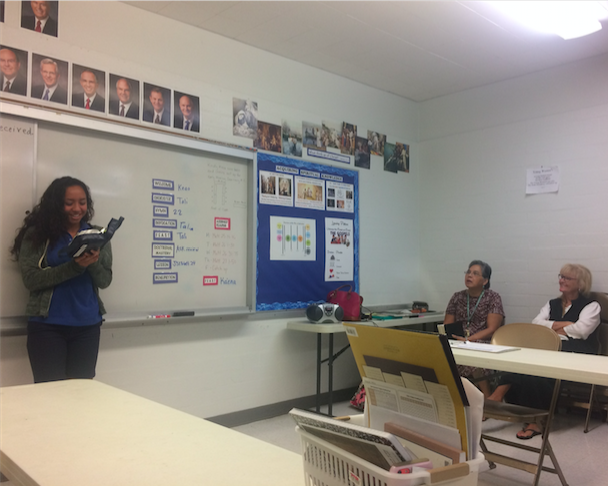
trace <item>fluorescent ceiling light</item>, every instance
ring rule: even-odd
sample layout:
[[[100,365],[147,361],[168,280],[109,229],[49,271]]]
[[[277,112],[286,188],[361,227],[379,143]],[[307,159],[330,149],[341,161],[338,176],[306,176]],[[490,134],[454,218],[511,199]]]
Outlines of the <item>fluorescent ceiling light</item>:
[[[591,34],[602,29],[600,20],[608,17],[608,2],[604,1],[492,1],[487,2],[520,23],[538,31],[556,34],[565,39],[571,39]]]

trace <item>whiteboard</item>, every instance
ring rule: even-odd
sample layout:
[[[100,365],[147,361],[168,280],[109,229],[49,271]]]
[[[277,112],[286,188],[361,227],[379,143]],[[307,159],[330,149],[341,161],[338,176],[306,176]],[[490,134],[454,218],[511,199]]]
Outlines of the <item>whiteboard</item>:
[[[1,247],[0,268],[0,317],[23,315],[27,301],[28,294],[22,283],[18,264],[12,260],[9,251],[13,244],[17,228],[21,226],[27,210],[31,210],[35,200],[35,185],[34,172],[36,137],[36,124],[30,121],[2,115],[0,119],[0,240]]]
[[[125,221],[112,240],[113,262],[113,281],[109,288],[99,291],[108,312],[107,321],[139,318],[182,311],[194,311],[198,315],[248,308],[248,243],[251,164],[245,159],[84,129],[39,121],[37,135],[37,155],[33,175],[36,202],[54,178],[69,175],[81,179],[90,187],[95,209],[94,224],[105,226],[111,218],[125,217]]]

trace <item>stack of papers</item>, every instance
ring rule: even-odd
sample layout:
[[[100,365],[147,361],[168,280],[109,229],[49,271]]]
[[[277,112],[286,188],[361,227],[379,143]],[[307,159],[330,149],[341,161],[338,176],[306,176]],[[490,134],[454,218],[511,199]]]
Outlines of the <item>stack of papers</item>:
[[[463,349],[470,350],[481,351],[495,353],[499,353],[517,350],[521,348],[516,347],[499,345],[495,345],[486,343],[481,343],[468,341],[450,340],[449,343],[451,348]]]

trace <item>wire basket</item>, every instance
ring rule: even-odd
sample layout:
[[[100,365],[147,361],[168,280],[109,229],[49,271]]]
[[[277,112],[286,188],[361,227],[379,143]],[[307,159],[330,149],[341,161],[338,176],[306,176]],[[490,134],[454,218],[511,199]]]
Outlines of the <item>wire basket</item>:
[[[467,462],[469,471],[464,468],[463,476],[433,482],[430,471],[421,471],[403,475],[389,472],[370,463],[358,457],[296,427],[296,431],[300,434],[303,455],[305,482],[305,486],[414,486],[428,484],[432,484],[444,486],[476,486],[480,466],[485,460],[481,453],[478,458]]]

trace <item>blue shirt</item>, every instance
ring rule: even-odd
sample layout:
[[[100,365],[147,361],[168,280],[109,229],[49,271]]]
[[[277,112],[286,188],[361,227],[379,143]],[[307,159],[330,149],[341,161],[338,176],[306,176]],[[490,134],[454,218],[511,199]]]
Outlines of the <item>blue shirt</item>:
[[[48,317],[36,316],[29,319],[31,321],[53,324],[72,326],[84,326],[93,325],[101,322],[102,318],[99,307],[98,297],[95,291],[92,279],[87,270],[78,276],[65,281],[54,287]],[[56,242],[48,247],[46,256],[48,265],[54,267],[69,262],[72,258],[63,250],[73,239],[69,232],[64,232]],[[80,230],[89,229],[90,225],[82,222]]]

